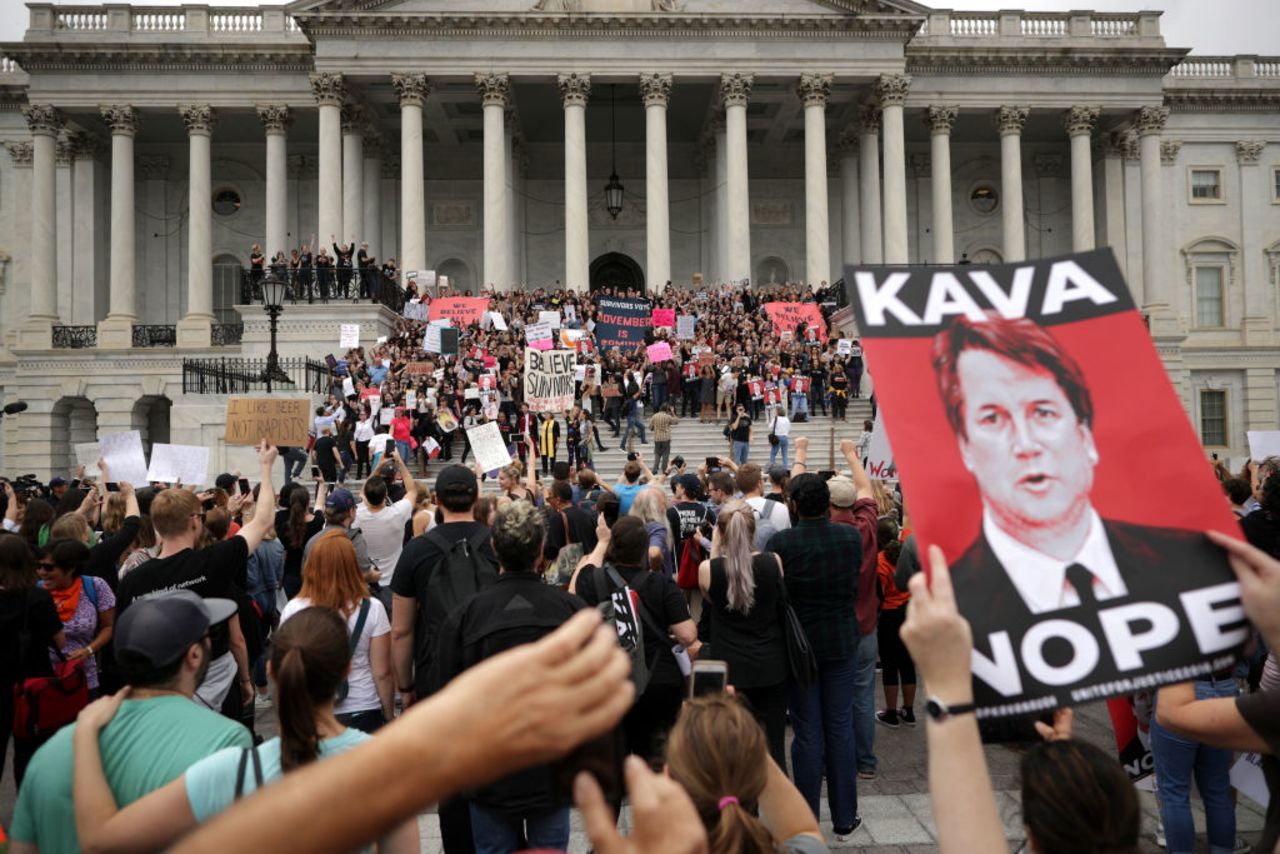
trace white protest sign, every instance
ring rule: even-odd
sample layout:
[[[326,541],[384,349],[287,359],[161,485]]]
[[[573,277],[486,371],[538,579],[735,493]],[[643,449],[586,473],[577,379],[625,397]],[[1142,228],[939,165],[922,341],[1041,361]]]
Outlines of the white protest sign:
[[[353,349],[359,347],[360,333],[360,325],[357,323],[351,324],[345,323],[340,326],[340,348],[347,349]]]
[[[576,353],[566,350],[541,351],[526,347],[525,362],[525,398],[532,412],[559,412],[572,407],[574,398]]]
[[[552,329],[551,324],[541,322],[536,324],[532,324],[526,327],[525,331],[528,344],[533,347],[539,347],[539,349],[551,349]],[[541,341],[549,342],[544,347],[540,347],[536,342],[543,342]]]
[[[501,434],[498,423],[490,422],[467,430],[466,434],[481,470],[488,472],[501,468],[511,463],[511,456]]]
[[[488,313],[494,329],[498,331],[507,331],[508,327],[505,319],[500,312],[492,311]]]
[[[386,336],[379,336],[376,340],[376,345],[382,345],[386,343],[389,337]],[[389,360],[383,360],[384,366],[389,366]]]
[[[349,377],[344,377],[342,385],[343,387],[343,393],[344,397],[350,397],[355,396],[356,392],[353,380]]]
[[[1229,778],[1232,786],[1264,808],[1268,808],[1269,800],[1269,791],[1261,767],[1261,754],[1254,752],[1242,754],[1230,771]]]
[[[408,389],[405,394],[405,406],[412,410],[417,408],[417,392],[413,389]]]
[[[480,389],[473,385],[468,387],[464,391],[464,399],[470,400],[475,399],[479,399],[480,395]]]
[[[416,300],[410,300],[404,305],[403,316],[407,319],[411,320],[426,321],[428,317],[429,302]]]
[[[677,338],[680,340],[692,340],[695,336],[696,318],[692,315],[681,315],[677,317]]]
[[[87,472],[93,472],[96,468],[97,461],[101,456],[101,451],[100,444],[96,442],[90,443],[78,443],[74,445],[74,449],[77,465],[84,466]]]
[[[395,412],[393,408],[385,407],[380,409],[378,417],[381,425],[390,425],[395,416]]]
[[[206,483],[208,476],[209,447],[167,444],[154,444],[151,453],[150,465],[147,474],[147,480],[168,483],[180,482],[184,485],[198,486]]]
[[[427,327],[424,337],[422,348],[425,352],[438,353],[442,353],[441,332],[442,327],[433,324]]]
[[[1280,431],[1247,431],[1247,439],[1249,447],[1250,458],[1255,461],[1260,461],[1269,456],[1280,455]]]
[[[561,316],[558,310],[543,310],[538,312],[538,319],[539,323],[544,323],[548,324],[554,329],[558,329],[561,324]]]
[[[417,281],[420,287],[434,287],[437,282],[437,273],[433,270],[423,270],[418,272]]]
[[[883,423],[882,410],[878,410],[874,424],[865,466],[867,473],[871,478],[884,480],[893,479],[897,476],[887,432]]]
[[[576,306],[572,304],[566,304],[563,309],[565,321],[574,322],[577,321]]]
[[[841,356],[846,356],[850,355],[852,348],[852,339],[839,339],[838,342],[837,353]]]
[[[586,378],[587,365],[577,365],[574,370],[574,377],[576,382],[584,382]]]
[[[114,482],[124,481],[136,486],[144,486],[147,482],[147,464],[139,431],[124,432],[102,435],[99,440],[102,458],[107,465],[109,481]]]

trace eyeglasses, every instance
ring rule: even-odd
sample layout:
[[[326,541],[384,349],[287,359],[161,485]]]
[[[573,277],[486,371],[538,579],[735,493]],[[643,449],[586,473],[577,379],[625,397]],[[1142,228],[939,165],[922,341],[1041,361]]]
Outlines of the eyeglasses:
[[[52,562],[40,561],[39,565],[42,569],[49,570],[53,570],[57,568],[56,563]]]

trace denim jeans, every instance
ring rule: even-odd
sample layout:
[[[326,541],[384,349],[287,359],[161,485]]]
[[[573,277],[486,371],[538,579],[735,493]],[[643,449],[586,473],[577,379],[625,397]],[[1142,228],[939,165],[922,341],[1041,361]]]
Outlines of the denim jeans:
[[[778,443],[775,445],[771,444],[769,463],[770,468],[774,465],[776,457],[781,454],[783,467],[789,469],[789,460],[788,456],[789,440],[789,436],[778,436]]]
[[[528,849],[567,850],[570,834],[569,808],[561,808],[547,813],[515,819],[471,802],[470,807],[472,830],[476,854],[509,854],[517,850],[521,829],[525,830]]]
[[[296,478],[300,477],[307,463],[308,457],[307,453],[301,449],[294,447],[283,454],[285,473],[285,483],[291,482]]]
[[[794,420],[796,416],[797,412],[803,412],[807,415],[809,410],[808,409],[807,395],[802,393],[800,394],[793,394],[791,398],[790,418]]]
[[[626,426],[622,434],[621,445],[622,449],[627,449],[629,441],[633,431],[637,432],[642,443],[648,442],[645,427],[643,421],[638,417],[633,415],[627,417]]]
[[[1190,787],[1193,776],[1205,810],[1210,854],[1229,854],[1234,848],[1236,831],[1235,810],[1231,797],[1229,775],[1232,759],[1232,751],[1207,746],[1175,734],[1157,724],[1153,713],[1151,728],[1151,742],[1159,795],[1160,811],[1170,854],[1187,854],[1196,850],[1195,829],[1190,803]],[[1199,680],[1195,683],[1196,700],[1236,696],[1239,688],[1233,679]]]
[[[732,459],[735,464],[740,466],[747,463],[750,447],[749,442],[737,441],[732,441]]]
[[[401,459],[407,463],[412,460],[412,450],[410,441],[401,441],[397,440],[395,443],[396,449]]]
[[[655,382],[652,387],[652,399],[653,411],[658,411],[668,398],[667,388],[665,383],[659,383]]]
[[[833,824],[837,829],[852,826],[857,815],[856,762],[855,756],[853,710],[857,667],[856,653],[844,659],[822,661],[818,663],[819,675],[815,683],[803,689],[793,685],[788,689],[788,702],[794,734],[791,756],[794,781],[816,818],[818,814],[822,781],[825,773],[828,787],[828,798]]]
[[[853,727],[857,767],[859,771],[876,771],[877,761],[874,751],[875,721],[876,702],[875,697],[875,676],[878,651],[878,636],[874,630],[868,634],[859,636],[856,654],[857,668],[854,685],[853,708]]]

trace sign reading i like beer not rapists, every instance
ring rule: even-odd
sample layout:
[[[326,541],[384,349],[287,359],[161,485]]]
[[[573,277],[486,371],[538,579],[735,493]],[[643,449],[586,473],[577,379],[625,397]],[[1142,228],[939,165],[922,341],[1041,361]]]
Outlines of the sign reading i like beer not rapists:
[[[921,548],[939,545],[950,567],[957,605],[972,626],[974,695],[981,717],[1029,714],[1193,679],[1232,665],[1249,633],[1235,577],[1206,531],[1240,535],[1110,249],[1067,257],[1000,266],[849,268],[845,276],[867,360],[877,368],[877,396]]]

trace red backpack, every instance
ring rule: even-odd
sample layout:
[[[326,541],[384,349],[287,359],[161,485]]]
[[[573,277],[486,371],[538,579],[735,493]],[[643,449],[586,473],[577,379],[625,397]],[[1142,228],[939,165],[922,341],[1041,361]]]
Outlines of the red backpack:
[[[684,590],[696,590],[699,586],[699,566],[707,558],[707,554],[698,540],[696,533],[686,537],[682,546],[677,571],[676,582],[678,587]]]

